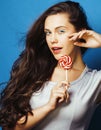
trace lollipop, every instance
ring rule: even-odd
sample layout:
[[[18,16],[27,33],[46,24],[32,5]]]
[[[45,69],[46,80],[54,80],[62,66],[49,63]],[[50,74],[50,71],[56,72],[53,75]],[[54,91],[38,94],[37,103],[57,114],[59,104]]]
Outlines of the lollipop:
[[[64,55],[65,56],[61,56],[60,60],[59,58],[59,63],[62,68],[63,66],[63,68],[68,70],[69,69],[70,69],[72,64],[72,60],[70,56]]]
[[[66,71],[66,80],[68,80],[67,70],[71,68],[72,66],[72,60],[70,56],[64,55],[63,57],[62,55],[58,62],[60,66],[64,68]]]

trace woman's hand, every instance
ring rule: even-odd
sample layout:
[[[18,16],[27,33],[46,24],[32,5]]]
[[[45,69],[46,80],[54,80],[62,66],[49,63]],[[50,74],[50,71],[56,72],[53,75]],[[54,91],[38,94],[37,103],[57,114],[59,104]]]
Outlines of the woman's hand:
[[[51,92],[50,98],[48,103],[50,107],[54,110],[57,106],[63,102],[68,102],[69,98],[69,93],[67,91],[68,86],[69,87],[68,83],[65,81],[62,82],[57,84],[58,85],[54,87]]]
[[[74,41],[74,45],[81,46],[79,47],[93,48],[97,48],[101,47],[101,34],[99,34],[91,30],[82,30],[82,31],[75,33],[74,33],[69,36],[69,40]],[[85,40],[81,42],[80,38],[81,39]]]
[[[26,123],[22,125],[21,124],[25,121],[26,117],[24,116],[18,120],[17,124],[13,130],[28,130],[34,127],[35,126],[48,115],[51,111],[55,110],[56,107],[63,102],[67,102],[69,99],[69,94],[67,93],[67,89],[69,85],[68,84],[66,81],[62,81],[64,82],[58,83],[56,86],[55,85],[51,91],[50,97],[48,103],[47,103],[44,105],[33,110],[32,109],[33,114],[32,116],[29,112],[28,117],[28,118]]]

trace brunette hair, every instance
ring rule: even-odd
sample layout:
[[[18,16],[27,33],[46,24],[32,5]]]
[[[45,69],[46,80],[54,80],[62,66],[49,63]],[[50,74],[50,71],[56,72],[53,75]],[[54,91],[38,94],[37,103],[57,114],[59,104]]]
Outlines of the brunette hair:
[[[26,120],[23,122],[26,123],[28,117],[28,113],[32,114],[31,105],[30,107],[29,101],[32,95],[32,93],[36,92],[40,89],[41,89],[45,81],[46,82],[50,78],[56,65],[57,65],[57,60],[54,58],[49,49],[46,42],[44,30],[44,23],[46,18],[50,15],[56,14],[59,13],[65,13],[69,14],[70,22],[71,23],[73,24],[77,31],[81,30],[83,28],[90,29],[89,25],[88,25],[86,16],[83,10],[79,4],[79,3],[71,1],[65,1],[54,5],[45,11],[36,21],[32,27],[27,34],[26,39],[26,43],[24,51],[23,51],[19,57],[15,62],[12,68],[11,75],[8,83],[5,88],[2,92],[0,98],[0,125],[3,127],[7,127],[9,128],[14,127],[19,119],[24,116],[26,117]],[[81,52],[84,53],[85,49],[81,49]]]

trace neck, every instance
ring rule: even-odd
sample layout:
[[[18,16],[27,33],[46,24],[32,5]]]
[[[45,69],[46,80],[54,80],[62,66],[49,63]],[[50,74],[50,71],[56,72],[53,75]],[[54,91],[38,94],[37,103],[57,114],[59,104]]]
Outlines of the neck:
[[[82,57],[80,48],[78,48],[72,56],[71,54],[71,57],[73,61],[72,68],[71,69],[81,70],[85,68],[85,65],[83,60]]]

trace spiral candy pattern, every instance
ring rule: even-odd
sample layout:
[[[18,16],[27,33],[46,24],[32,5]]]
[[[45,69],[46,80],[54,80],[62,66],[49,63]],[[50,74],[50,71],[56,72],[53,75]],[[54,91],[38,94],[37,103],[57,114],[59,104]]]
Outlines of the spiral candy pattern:
[[[72,60],[70,56],[64,55],[65,56],[61,56],[61,58],[59,60],[59,65],[65,69],[70,69],[72,66]]]

